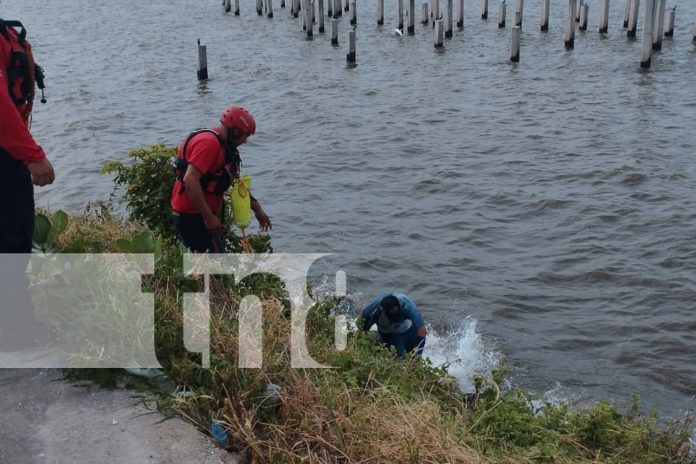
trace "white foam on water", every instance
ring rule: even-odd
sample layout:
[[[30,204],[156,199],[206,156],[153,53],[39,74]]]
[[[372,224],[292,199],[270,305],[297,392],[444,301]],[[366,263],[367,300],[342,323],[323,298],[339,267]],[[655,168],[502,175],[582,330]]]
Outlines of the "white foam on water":
[[[485,342],[481,335],[477,331],[477,320],[467,317],[460,326],[451,331],[441,334],[429,327],[424,355],[430,359],[434,366],[445,367],[449,374],[458,379],[459,389],[464,393],[471,393],[475,391],[474,380],[476,376],[490,377],[492,372],[498,365],[501,355]]]

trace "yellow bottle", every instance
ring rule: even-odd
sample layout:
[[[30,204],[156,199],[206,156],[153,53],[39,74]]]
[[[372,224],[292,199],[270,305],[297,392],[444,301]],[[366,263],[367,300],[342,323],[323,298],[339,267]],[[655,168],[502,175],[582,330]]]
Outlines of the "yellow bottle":
[[[251,187],[251,176],[245,175],[238,179],[234,179],[232,188],[229,195],[232,207],[233,221],[236,226],[243,230],[249,226],[251,218],[250,194],[249,190]]]

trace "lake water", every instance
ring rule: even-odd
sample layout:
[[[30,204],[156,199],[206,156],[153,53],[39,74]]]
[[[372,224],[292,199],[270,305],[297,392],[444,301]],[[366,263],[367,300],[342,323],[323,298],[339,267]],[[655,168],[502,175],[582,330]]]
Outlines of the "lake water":
[[[274,3],[275,19],[256,15],[254,1],[242,0],[242,16],[225,14],[219,1],[172,1],[3,0],[0,17],[22,19],[46,72],[48,104],[36,104],[32,130],[56,167],[57,183],[36,193],[40,205],[80,212],[89,201],[110,198],[112,182],[97,172],[105,160],[123,160],[130,149],[153,143],[177,144],[192,128],[214,126],[221,108],[230,103],[244,104],[256,117],[259,131],[241,150],[245,171],[254,177],[254,191],[273,220],[272,242],[276,252],[333,252],[316,273],[331,276],[341,268],[348,275],[348,291],[359,306],[384,288],[399,288],[412,296],[441,339],[478,341],[459,348],[503,355],[511,368],[512,383],[575,400],[611,399],[624,402],[635,391],[647,407],[656,406],[672,418],[696,409],[696,217],[694,205],[696,178],[696,46],[691,42],[696,3],[679,2],[674,35],[653,58],[650,71],[639,69],[644,4],[639,19],[638,40],[629,40],[621,26],[625,2],[612,0],[608,35],[598,35],[599,0],[590,0],[589,31],[576,33],[575,50],[565,51],[563,37],[566,2],[552,0],[549,33],[539,32],[540,1],[526,2],[519,65],[509,62],[510,28],[497,29],[498,2],[491,2],[491,19],[480,20],[481,1],[465,0],[465,23],[439,52],[433,46],[433,29],[421,24],[418,1],[415,36],[394,34],[396,2],[386,1],[384,27],[376,26],[374,2],[358,3],[357,67],[346,66],[348,17],[340,19],[338,48],[330,46],[330,33],[307,40],[300,21]],[[196,83],[196,39],[207,45],[210,81]],[[512,22],[513,2],[508,2],[508,24]]]

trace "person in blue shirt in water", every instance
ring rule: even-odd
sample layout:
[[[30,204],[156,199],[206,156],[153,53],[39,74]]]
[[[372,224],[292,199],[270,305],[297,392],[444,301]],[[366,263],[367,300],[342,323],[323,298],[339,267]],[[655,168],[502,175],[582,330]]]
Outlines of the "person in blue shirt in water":
[[[378,296],[367,305],[362,312],[363,331],[368,331],[375,323],[382,341],[388,346],[393,346],[399,357],[403,358],[407,353],[415,350],[416,356],[421,357],[425,345],[426,329],[421,315],[415,304],[407,295],[397,292],[388,292]]]

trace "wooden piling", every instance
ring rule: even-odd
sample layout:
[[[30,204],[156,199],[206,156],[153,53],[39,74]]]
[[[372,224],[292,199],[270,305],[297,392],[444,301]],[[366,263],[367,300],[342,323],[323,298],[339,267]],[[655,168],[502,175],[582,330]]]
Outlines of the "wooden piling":
[[[459,29],[463,28],[464,22],[464,0],[457,0],[457,22],[456,24]]]
[[[403,4],[403,0],[397,0],[397,10],[398,8],[397,17],[397,29],[401,30],[402,32],[404,28],[403,17],[403,13],[404,9]]]
[[[628,28],[629,20],[630,13],[632,0],[626,0],[625,9],[624,13],[623,28],[626,29]]]
[[[344,10],[345,12],[349,12],[350,4],[349,5],[350,0],[345,0],[344,5]]]
[[[313,8],[312,8],[309,0],[305,0],[302,9],[304,21],[306,29],[307,38],[313,38]]]
[[[409,7],[407,32],[411,35],[415,33],[415,0],[409,0]]]
[[[231,0],[225,0],[223,1],[224,7],[224,11],[228,13],[231,11]]]
[[[325,28],[324,9],[323,0],[318,0],[318,7],[319,25],[318,32],[321,33],[325,33]],[[330,5],[330,0],[329,3]]]
[[[384,0],[378,0],[377,3],[377,24],[379,25],[383,25],[384,23]]]
[[[444,28],[444,21],[440,19],[435,21],[435,27],[434,44],[435,48],[441,48],[445,45],[443,44]]]
[[[498,22],[498,27],[501,28],[505,28],[506,20],[506,5],[505,0],[503,0],[500,4]]]
[[[483,0],[483,6],[481,18],[483,20],[487,20],[488,18],[488,0]]]
[[[662,40],[664,28],[664,21],[666,0],[656,0],[656,12],[653,27],[653,44],[652,46],[653,50],[657,51],[661,50],[662,46]]]
[[[347,55],[347,61],[350,65],[356,63],[356,45],[355,30],[353,30],[348,32],[349,48],[349,52]],[[356,2],[352,2],[353,4]]]
[[[333,13],[333,19],[337,19],[342,16],[342,13],[341,0],[333,0],[334,4]]]
[[[653,42],[653,26],[656,13],[656,7],[655,0],[645,0],[645,7],[644,24],[642,38],[642,49],[640,65],[643,68],[649,68],[651,64],[651,58]]]
[[[207,54],[206,45],[200,45],[200,38],[197,42],[198,44],[198,59],[197,76],[198,80],[208,80],[207,58]]]
[[[585,31],[587,30],[588,14],[589,6],[585,4],[583,4],[581,10],[579,25],[579,30]]]
[[[357,23],[356,0],[352,0],[350,4],[351,17],[350,22],[351,25],[356,25]]]
[[[331,41],[331,45],[335,46],[339,46],[338,37],[338,24],[339,20],[337,18],[333,18],[331,21],[332,36]]]
[[[599,33],[607,33],[608,31],[609,2],[611,0],[601,0],[600,14],[599,19]]]
[[[445,21],[445,38],[451,38],[453,34],[453,0],[447,0],[447,11]]]
[[[542,0],[541,24],[540,28],[542,32],[548,32],[549,22],[550,0]]]
[[[692,34],[693,38],[693,42],[696,42],[696,18],[694,21],[694,25]]]
[[[580,17],[582,8],[584,4],[584,0],[578,0],[578,6],[576,14],[576,22],[579,23],[580,21]]]
[[[629,12],[629,19],[627,33],[627,37],[635,37],[637,29],[637,22],[639,11],[640,0],[631,0],[631,8]]]
[[[674,8],[670,9],[667,13],[667,23],[666,28],[664,34],[665,37],[672,37],[673,35],[674,29],[675,13],[676,5]]]
[[[273,0],[266,0],[267,17],[269,18],[273,18],[273,6],[272,4]]]
[[[566,28],[565,32],[564,41],[566,49],[574,49],[575,25],[575,7],[576,3],[575,0],[568,0],[568,8],[566,22]]]
[[[439,2],[439,0],[433,0],[432,14],[433,16],[433,27],[435,27],[436,21],[440,19]]]
[[[513,27],[520,27],[521,29],[521,12],[519,11],[515,11],[514,14]]]
[[[519,24],[516,23],[515,25],[522,27],[523,16],[524,4],[524,0],[517,0],[516,11],[519,11],[520,15],[519,16]]]
[[[424,24],[428,24],[429,20],[428,13],[428,3],[423,3],[422,6],[422,18],[421,23]]]
[[[263,0],[257,0],[256,2],[256,6],[257,14],[260,16],[264,15],[263,14]]]
[[[511,62],[519,62],[520,54],[520,44],[521,26],[513,26],[511,29],[511,36],[510,57]]]

